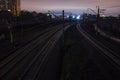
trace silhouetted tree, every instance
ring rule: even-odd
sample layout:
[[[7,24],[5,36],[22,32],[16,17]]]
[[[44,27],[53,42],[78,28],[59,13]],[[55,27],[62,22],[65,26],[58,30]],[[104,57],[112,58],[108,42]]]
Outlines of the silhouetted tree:
[[[33,21],[34,17],[32,13],[28,11],[23,11],[21,12],[21,16],[23,20],[24,21]]]
[[[44,22],[45,23],[50,20],[50,16],[47,16],[47,14],[39,13],[38,13],[37,17],[39,21],[40,22]]]
[[[118,16],[120,20],[120,13]]]

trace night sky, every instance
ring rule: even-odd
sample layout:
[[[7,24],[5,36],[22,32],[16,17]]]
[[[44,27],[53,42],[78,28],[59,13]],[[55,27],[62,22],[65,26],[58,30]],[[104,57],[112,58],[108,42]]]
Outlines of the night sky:
[[[86,12],[88,7],[89,8],[90,8],[96,11],[96,6],[98,5],[101,7],[99,8],[105,9],[107,10],[103,13],[106,15],[118,15],[120,12],[120,0],[21,0],[22,11],[23,10],[27,10],[32,11],[43,12],[49,10],[57,10],[59,11],[64,9],[65,10],[69,12],[80,13]],[[89,12],[90,14],[90,11]]]

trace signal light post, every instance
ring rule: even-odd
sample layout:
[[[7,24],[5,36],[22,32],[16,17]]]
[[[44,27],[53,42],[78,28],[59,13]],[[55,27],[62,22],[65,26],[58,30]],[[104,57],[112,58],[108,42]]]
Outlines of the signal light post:
[[[13,35],[11,26],[8,26],[8,28],[10,36],[10,43],[13,44]]]
[[[13,41],[14,43],[13,38],[13,34],[11,25],[9,25],[8,27],[7,25],[8,32],[9,30],[10,42],[13,47]],[[11,18],[10,19],[11,21]]]
[[[12,25],[12,24],[8,26],[7,27],[8,31],[9,30],[10,41],[11,45],[15,48],[14,44],[13,33],[13,29],[11,25]],[[10,16],[10,22],[9,25],[12,21],[13,15],[11,16],[10,14],[9,18]],[[8,12],[12,14],[10,9],[9,11],[8,9]]]
[[[10,38],[12,45],[13,43],[13,34],[11,30],[10,31]]]

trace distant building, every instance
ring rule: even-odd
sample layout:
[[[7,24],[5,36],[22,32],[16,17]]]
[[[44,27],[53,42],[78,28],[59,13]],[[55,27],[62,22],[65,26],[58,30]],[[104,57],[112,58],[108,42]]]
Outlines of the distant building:
[[[4,10],[11,11],[15,16],[19,16],[21,11],[20,0],[0,0],[0,10]]]
[[[6,1],[8,0],[0,0],[0,10],[5,10],[9,7],[8,6]]]

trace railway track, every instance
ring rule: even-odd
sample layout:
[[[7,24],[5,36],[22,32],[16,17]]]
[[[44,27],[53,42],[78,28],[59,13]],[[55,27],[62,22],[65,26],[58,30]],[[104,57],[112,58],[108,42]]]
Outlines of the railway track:
[[[36,75],[41,74],[43,74],[39,72],[41,72],[41,68],[45,63],[45,62],[49,56],[50,51],[54,48],[54,46],[59,39],[62,35],[63,34],[63,30],[62,31],[61,25],[57,27],[54,27],[48,31],[45,31],[45,33],[34,40],[33,41],[22,48],[19,49],[1,61],[0,62],[0,79],[3,80],[38,80],[39,76]],[[63,29],[65,30],[71,26],[72,25],[68,25],[68,26]]]
[[[119,55],[120,52],[120,48],[119,50],[120,46],[120,43],[118,42],[116,42],[112,40],[107,37],[105,37],[100,34],[96,34],[96,32],[93,32],[88,29],[89,25],[88,27],[86,26],[87,27],[82,27],[88,34],[93,35],[91,36],[95,38],[95,39],[103,44],[104,44],[105,47],[109,49],[109,51],[113,53],[118,56],[120,56],[120,53]],[[95,26],[90,26],[93,27]]]
[[[108,48],[110,47],[106,47],[103,43],[101,43],[101,40],[102,40],[106,42],[106,43],[110,45],[110,43],[109,43],[102,39],[100,40],[100,41],[96,39],[96,37],[90,35],[88,32],[84,31],[85,30],[81,28],[79,23],[77,26],[77,28],[82,35],[93,45],[96,49],[100,51],[100,55],[104,56],[104,58],[112,65],[108,65],[111,66],[108,68],[113,67],[115,67],[112,69],[115,69],[120,70],[120,57],[117,53],[110,49]],[[111,46],[112,46],[113,45],[111,45]],[[101,57],[101,59],[102,59],[102,58]],[[118,70],[118,72],[119,72],[119,71]]]
[[[24,29],[24,31],[23,32],[17,31],[14,33],[14,42],[15,43],[11,44],[10,43],[8,40],[1,43],[2,45],[0,47],[1,48],[0,51],[1,52],[0,61],[4,59],[6,57],[10,55],[15,52],[15,51],[28,44],[32,41],[34,40],[45,33],[53,29],[55,29],[55,27],[59,27],[60,24],[58,23],[59,24],[53,23],[54,24],[50,23],[49,22],[48,26],[45,25],[44,27],[39,24],[38,25],[34,25],[34,27],[30,27],[29,29]],[[42,29],[43,28],[45,29]]]

